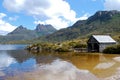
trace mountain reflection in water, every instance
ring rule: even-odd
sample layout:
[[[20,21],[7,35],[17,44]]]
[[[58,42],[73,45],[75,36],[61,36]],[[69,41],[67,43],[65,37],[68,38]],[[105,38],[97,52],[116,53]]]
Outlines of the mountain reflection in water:
[[[25,80],[32,80],[30,79],[35,80],[97,80],[99,79],[95,77],[97,76],[95,76],[87,70],[80,70],[77,68],[72,64],[66,61],[62,61],[62,60],[57,59],[52,62],[53,63],[47,64],[43,64],[36,66],[36,69],[32,72],[25,73],[14,77],[12,77],[10,78],[9,76],[8,80],[22,80],[20,79]],[[21,77],[22,75],[22,79]]]
[[[120,56],[116,54],[106,54],[82,53],[57,53],[41,52],[37,54],[31,54],[31,53],[24,50],[23,50],[20,46],[16,48],[20,48],[21,49],[16,49],[14,50],[13,48],[8,50],[0,50],[0,80],[96,80],[98,79],[95,77],[101,78],[105,78],[114,75],[117,71],[120,66]],[[15,48],[16,44],[14,47]],[[24,79],[21,79],[22,78]]]

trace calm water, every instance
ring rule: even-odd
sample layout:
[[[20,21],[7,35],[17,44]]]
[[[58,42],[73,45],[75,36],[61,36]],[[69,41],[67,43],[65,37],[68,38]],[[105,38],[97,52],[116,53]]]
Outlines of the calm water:
[[[115,55],[111,54],[109,55],[107,54],[101,54],[91,53],[87,54],[77,53],[56,53],[40,52],[39,55],[30,53],[24,50],[24,49],[26,45],[0,45],[0,80],[96,80],[99,78],[103,78],[111,76],[115,74],[120,68],[120,55],[114,54]]]

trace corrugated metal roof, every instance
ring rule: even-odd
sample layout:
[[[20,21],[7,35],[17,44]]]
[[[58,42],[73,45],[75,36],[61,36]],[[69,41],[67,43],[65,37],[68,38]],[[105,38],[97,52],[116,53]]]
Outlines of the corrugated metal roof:
[[[93,35],[94,38],[100,43],[115,43],[117,42],[108,35]]]

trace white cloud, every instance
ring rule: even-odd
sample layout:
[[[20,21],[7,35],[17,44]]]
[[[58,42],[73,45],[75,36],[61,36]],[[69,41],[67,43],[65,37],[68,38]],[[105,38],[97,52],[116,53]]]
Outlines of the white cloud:
[[[53,24],[51,25],[56,26],[54,27],[58,29],[62,28],[67,27],[71,24],[72,24],[80,18],[76,18],[76,12],[70,8],[70,7],[69,3],[64,0],[11,0],[13,1],[9,0],[4,0],[3,4],[6,9],[13,12],[18,12],[25,13],[34,17],[35,18],[35,22],[40,22],[48,24]]]
[[[0,13],[0,30],[3,31],[11,32],[12,31],[17,27],[15,26],[14,26],[7,22],[2,19],[6,16],[8,16],[6,14],[2,13]]]
[[[20,79],[21,76],[23,80],[28,80],[34,78],[36,80],[98,80],[98,79],[95,75],[91,73],[87,70],[82,70],[75,67],[77,66],[75,66],[69,62],[60,60],[58,59],[55,60],[48,64],[39,64],[37,65],[35,70],[31,72],[19,74],[20,75],[15,76],[15,78],[13,77],[10,79],[15,80]]]
[[[86,13],[77,20],[84,20],[89,19],[87,18],[91,15],[88,13]]]
[[[11,0],[13,1],[9,0],[4,0],[3,5],[7,10],[17,12],[21,11],[24,6],[21,5],[24,5],[24,1],[26,0]]]
[[[54,18],[50,19],[44,21],[40,21],[40,20],[33,22],[36,24],[40,24],[38,23],[43,24],[53,24],[51,25],[56,26],[56,29],[64,28],[70,26],[69,24],[70,24],[73,22],[72,21],[65,20],[60,18]],[[74,24],[75,21],[80,20],[84,20],[89,19],[87,18],[91,15],[87,13],[84,14],[84,15],[79,18],[75,18],[77,19],[73,21]]]
[[[1,19],[7,15],[3,13],[0,13],[0,19]]]
[[[120,0],[105,0],[104,5],[105,9],[108,10],[119,10],[120,12]]]
[[[39,20],[34,22],[36,24],[40,24],[38,23],[43,24],[53,24],[51,25],[55,26],[56,29],[64,28],[69,26],[69,21],[62,20],[61,18],[50,18],[52,19],[48,19],[44,21],[43,22]]]
[[[0,35],[6,35],[10,32],[7,31],[0,30]]]
[[[18,16],[12,16],[14,17],[9,17],[9,20],[11,21],[15,21],[20,17]]]
[[[16,60],[5,53],[3,52],[1,52],[0,60],[1,58],[0,63],[0,70],[6,67],[9,67],[11,64],[16,62]]]

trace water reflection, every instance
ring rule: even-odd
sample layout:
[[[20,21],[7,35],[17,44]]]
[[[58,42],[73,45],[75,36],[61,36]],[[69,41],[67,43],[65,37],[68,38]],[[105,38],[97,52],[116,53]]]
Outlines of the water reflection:
[[[4,45],[0,44],[0,50],[21,50],[25,48],[25,46],[28,46],[26,45],[16,45],[18,44],[14,45]]]
[[[47,64],[53,62],[53,60],[60,59],[60,58],[54,55],[49,55],[51,54],[46,55],[45,56],[43,52],[43,55],[39,55],[35,56],[36,63],[39,64]]]
[[[29,79],[36,80],[97,80],[99,79],[95,77],[97,76],[95,76],[88,71],[86,70],[81,70],[77,68],[72,64],[70,62],[64,61],[58,59],[56,60],[55,60],[51,63],[37,66],[36,68],[37,69],[32,72],[25,73],[14,77],[10,77],[6,80],[21,80],[20,76],[21,77],[22,75],[22,80],[31,80]]]
[[[101,78],[102,76],[103,78],[106,77],[113,75],[116,71],[116,68],[120,67],[120,64],[114,60],[112,59],[114,58],[119,56],[120,55],[112,54],[91,54],[93,53],[89,54],[85,54],[77,53],[79,54],[67,55],[58,55],[60,58],[66,60],[64,61],[68,61],[70,62],[78,68],[81,69],[89,70],[90,72],[96,75],[96,76]]]
[[[106,69],[110,68],[115,65],[115,62],[111,60],[109,60],[102,54],[100,54],[99,57],[99,63],[93,68],[96,69]]]
[[[115,57],[112,59],[118,62],[120,62],[120,57]]]
[[[27,51],[23,50],[1,50],[0,53],[0,80],[5,80],[3,79],[7,76],[13,76],[19,74],[21,72],[30,71],[35,67],[33,66],[37,63],[36,62],[33,58],[33,55],[28,53]]]
[[[100,64],[96,65],[94,69],[106,69],[111,67],[116,63],[114,62],[104,62],[102,63],[98,63]]]
[[[102,54],[95,54],[89,53],[91,54],[84,53],[86,54],[78,53],[57,53],[41,52],[37,54],[32,54],[24,50],[19,45],[18,47],[15,45],[17,48],[14,50],[12,50],[13,48],[12,49],[8,48],[8,50],[0,50],[0,80],[5,80],[6,78],[9,80],[48,80],[97,80],[96,76],[101,78],[108,77],[115,74],[117,69],[120,67],[120,56],[115,54],[108,55]],[[22,77],[23,79],[20,78]],[[1,45],[0,47],[1,49]]]
[[[25,50],[9,50],[7,51],[6,51],[8,55],[15,59],[18,63],[22,63],[31,58],[34,57],[32,54],[28,54],[30,53]]]
[[[9,67],[11,64],[16,62],[16,60],[5,52],[3,50],[0,54],[0,70],[1,70],[6,67]]]

